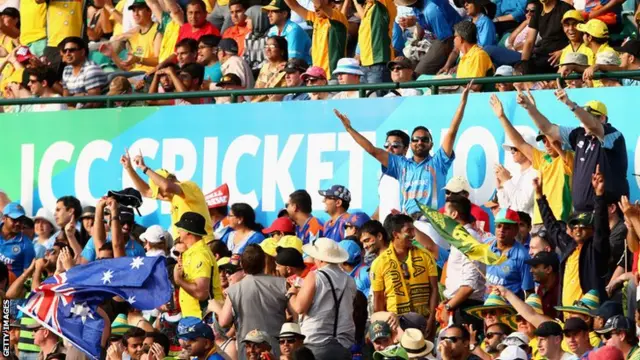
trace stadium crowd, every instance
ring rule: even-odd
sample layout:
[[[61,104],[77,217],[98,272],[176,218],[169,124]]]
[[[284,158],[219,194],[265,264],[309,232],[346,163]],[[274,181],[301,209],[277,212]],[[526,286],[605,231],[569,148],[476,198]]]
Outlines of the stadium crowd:
[[[507,134],[504,148],[517,166],[510,169],[496,163],[494,174],[498,189],[484,205],[471,203],[469,181],[457,175],[444,182],[455,159],[454,145],[470,94],[476,86],[471,82],[462,90],[458,107],[438,149],[427,127],[418,126],[409,134],[401,130],[390,130],[380,148],[352,127],[348,115],[335,110],[336,118],[358,145],[381,164],[378,208],[371,214],[350,211],[351,192],[340,183],[321,191],[326,217],[312,216],[312,198],[304,188],[289,194],[286,205],[271,224],[258,224],[252,206],[233,201],[225,184],[205,195],[197,184],[162,169],[149,169],[142,153],[122,155],[120,162],[134,188],[108,192],[96,204],[83,204],[71,195],[59,198],[54,209],[40,208],[33,218],[0,190],[0,296],[10,302],[10,359],[68,360],[89,358],[63,334],[52,331],[49,317],[36,320],[17,307],[43,288],[43,280],[116,258],[164,257],[173,291],[170,301],[158,308],[138,310],[133,299],[107,298],[96,312],[107,324],[102,331],[102,358],[112,360],[209,359],[387,359],[500,360],[639,359],[640,312],[636,294],[640,228],[640,206],[629,201],[628,166],[625,136],[614,127],[619,119],[609,118],[606,105],[596,100],[576,105],[558,81],[555,96],[578,118],[573,127],[557,126],[544,115],[530,90],[518,90],[517,103],[527,111],[540,133],[533,139],[519,133],[506,116],[499,99],[492,95],[489,104]],[[171,228],[152,225],[146,228],[137,223],[135,209],[142,197],[167,202],[171,205]],[[74,40],[66,40],[62,48],[83,47]],[[81,328],[66,328],[66,333],[81,336]],[[183,66],[163,73],[172,79]],[[275,38],[266,43],[278,46],[283,42]],[[112,281],[106,271],[101,281]],[[75,307],[69,317],[81,315]],[[83,53],[69,50],[67,56]]]
[[[149,0],[100,0],[84,1],[6,0],[0,6],[0,90],[5,98],[20,98],[142,93],[176,93],[176,97],[168,100],[118,102],[115,106],[171,105],[231,102],[229,97],[180,98],[178,93],[206,90],[227,90],[392,82],[400,83],[418,79],[457,77],[464,78],[549,73],[582,74],[582,79],[563,82],[566,87],[636,86],[638,78],[593,80],[593,73],[640,69],[640,42],[629,37],[635,37],[640,14],[632,0],[565,1],[555,0],[395,0]],[[239,97],[238,101],[257,102],[354,98],[359,92],[315,93]],[[3,112],[52,111],[71,108],[101,107],[99,103],[4,106]],[[404,89],[390,92],[378,91],[369,96],[417,96],[431,93],[418,89]],[[555,89],[556,83],[540,82],[515,85],[522,89]],[[512,84],[497,84],[498,91],[512,91]],[[453,86],[443,91],[461,92],[463,87]],[[493,90],[486,86],[475,85],[474,91]]]

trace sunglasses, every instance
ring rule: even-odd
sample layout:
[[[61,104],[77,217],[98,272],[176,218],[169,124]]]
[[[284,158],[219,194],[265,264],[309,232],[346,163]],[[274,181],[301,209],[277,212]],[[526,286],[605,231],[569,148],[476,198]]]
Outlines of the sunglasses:
[[[291,344],[291,345],[295,344],[296,340],[297,339],[279,339],[279,344],[283,345],[284,344]]]
[[[461,340],[461,337],[453,336],[441,336],[440,339],[440,341],[444,341],[446,340],[450,341],[455,344],[459,340]]]
[[[600,336],[606,340],[610,340],[613,335],[617,335],[618,334],[614,331],[610,331],[612,332],[605,333]]]
[[[323,79],[317,78],[307,78],[306,81],[307,84],[311,84],[320,82]]]
[[[535,13],[535,8],[531,8],[533,9],[527,9],[525,10],[527,14],[528,13]]]
[[[401,263],[401,271],[402,269],[404,279],[406,280],[410,279],[410,273],[408,267],[409,266],[405,263]]]
[[[280,231],[274,231],[270,233],[269,232],[269,237],[281,236],[284,234]]]
[[[515,153],[517,153],[519,150],[518,149],[514,147],[510,147],[509,150],[512,154]]]
[[[420,142],[425,143],[431,143],[431,138],[427,136],[423,137],[413,137],[411,140],[412,143],[416,143]]]
[[[590,228],[590,226],[585,225],[581,224],[578,224],[571,226],[571,229],[574,230],[579,229],[583,229]]]
[[[403,146],[401,143],[395,142],[385,142],[383,146],[385,150],[386,149],[392,148],[394,149],[398,149],[402,147]]]
[[[456,194],[460,194],[460,192],[454,192],[447,190],[445,190],[445,195],[448,196],[455,194],[458,195]]]
[[[495,310],[484,310],[482,311],[481,312],[481,317],[493,316],[497,316],[497,311]]]
[[[65,54],[76,52],[80,50],[80,48],[66,48],[60,51]]]
[[[173,250],[172,252],[173,256],[178,257],[180,257],[182,254],[183,253],[176,250]]]
[[[495,336],[504,336],[505,334],[501,332],[487,332],[485,335],[486,338],[490,340],[491,339]]]
[[[399,66],[395,66],[391,68],[391,71],[401,71],[405,69],[404,67]]]
[[[342,227],[346,230],[351,228],[355,228],[355,226],[351,224],[346,224]]]

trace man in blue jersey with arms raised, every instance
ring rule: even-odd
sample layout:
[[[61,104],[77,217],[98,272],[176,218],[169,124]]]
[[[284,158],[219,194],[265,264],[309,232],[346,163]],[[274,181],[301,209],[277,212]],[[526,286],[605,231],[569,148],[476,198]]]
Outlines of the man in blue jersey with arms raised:
[[[346,130],[361,147],[381,163],[383,173],[399,180],[402,197],[402,212],[418,218],[421,214],[415,200],[436,209],[444,203],[444,196],[438,196],[438,190],[444,186],[446,175],[455,157],[453,147],[456,135],[463,117],[469,91],[472,84],[470,83],[463,91],[461,100],[447,132],[444,136],[441,148],[436,151],[434,156],[429,155],[433,145],[433,138],[429,130],[423,126],[416,127],[411,134],[411,148],[413,155],[412,159],[403,156],[392,154],[381,148],[375,147],[371,142],[352,127],[349,118],[335,109],[334,111],[336,115],[342,122]]]

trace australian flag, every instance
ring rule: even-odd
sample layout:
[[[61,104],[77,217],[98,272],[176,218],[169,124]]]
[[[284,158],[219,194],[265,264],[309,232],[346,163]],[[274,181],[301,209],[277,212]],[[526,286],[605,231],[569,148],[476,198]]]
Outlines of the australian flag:
[[[88,264],[74,267],[68,271],[46,279],[30,296],[25,305],[19,309],[53,332],[62,337],[94,359],[99,358],[101,353],[101,338],[106,324],[96,309],[104,300],[116,296],[121,297],[135,308],[142,310],[152,310],[168,302],[171,296],[171,287],[168,277],[164,257],[123,257],[114,259],[94,261]]]

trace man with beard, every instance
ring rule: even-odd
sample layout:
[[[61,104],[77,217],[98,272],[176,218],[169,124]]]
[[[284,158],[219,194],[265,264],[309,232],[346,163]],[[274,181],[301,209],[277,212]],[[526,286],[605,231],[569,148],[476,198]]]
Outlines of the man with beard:
[[[103,197],[97,202],[96,207],[94,233],[92,237],[88,241],[81,253],[80,264],[84,264],[96,260],[96,249],[101,249],[104,244],[113,241],[114,245],[114,257],[128,256],[130,257],[145,256],[145,249],[130,235],[135,221],[132,209],[125,207],[120,207],[115,199]],[[106,233],[105,227],[99,224],[104,224],[105,219],[110,228],[110,232]],[[105,215],[105,207],[109,206],[109,214]]]
[[[196,358],[199,360],[221,360],[226,359],[217,350],[214,339],[214,334],[211,328],[198,318],[192,317],[186,317],[181,319],[178,325],[178,337],[184,350],[186,350],[190,358]]]
[[[37,259],[35,263],[35,270],[33,276],[33,282],[32,289],[36,289],[40,285],[41,279],[44,279],[54,275],[57,268],[58,259],[61,254],[64,253],[63,260],[64,258],[66,264],[69,264],[68,261],[73,259],[74,255],[73,251],[66,243],[56,242],[53,247],[45,252],[45,258]],[[72,261],[69,265],[73,265]]]
[[[382,172],[399,180],[403,199],[401,211],[416,217],[421,215],[417,202],[438,208],[445,202],[444,193],[440,189],[445,181],[446,175],[455,157],[453,147],[458,130],[463,118],[469,92],[472,84],[469,84],[462,93],[460,104],[443,139],[441,148],[435,152],[434,156],[429,155],[434,143],[432,135],[426,127],[420,125],[414,129],[411,135],[411,148],[413,155],[412,159],[399,155],[391,154],[384,149],[375,147],[371,142],[352,127],[350,119],[345,115],[334,109],[334,113],[341,121],[346,130],[361,147],[382,164]]]

